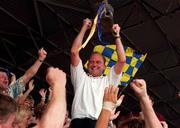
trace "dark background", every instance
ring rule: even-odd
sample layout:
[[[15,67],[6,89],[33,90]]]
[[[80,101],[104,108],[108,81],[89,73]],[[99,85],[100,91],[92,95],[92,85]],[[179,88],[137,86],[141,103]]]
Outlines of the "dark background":
[[[93,0],[0,0],[0,65],[7,68],[19,77],[31,66],[37,57],[37,52],[39,48],[44,47],[48,54],[46,59],[35,77],[36,87],[32,94],[38,99],[38,89],[43,88],[41,87],[48,88],[44,78],[47,67],[52,66],[58,67],[64,70],[67,74],[67,93],[68,109],[70,109],[73,97],[73,91],[70,79],[70,73],[69,69],[70,61],[70,48],[73,40],[77,34],[82,24],[83,19],[87,17],[93,19],[95,14],[94,7],[97,1]],[[170,128],[180,128],[180,99],[177,94],[180,89],[180,81],[179,77],[180,71],[180,0],[111,0],[109,3],[114,7],[114,22],[117,23],[121,26],[121,35],[123,42],[123,44],[131,47],[142,53],[149,53],[145,61],[136,75],[137,78],[144,78],[147,83],[149,93],[154,97],[155,102],[154,109],[164,115]],[[124,92],[126,96],[121,108],[118,108],[127,112],[139,110],[139,105],[137,99],[128,87]],[[86,48],[81,51],[81,57],[85,63],[91,52],[98,41],[95,35]]]

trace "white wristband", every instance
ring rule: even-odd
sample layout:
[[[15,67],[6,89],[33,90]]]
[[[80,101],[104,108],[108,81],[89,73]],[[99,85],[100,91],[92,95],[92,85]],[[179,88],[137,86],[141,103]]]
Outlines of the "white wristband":
[[[108,111],[113,111],[113,110],[116,106],[117,105],[113,103],[108,101],[104,101],[106,102],[103,102],[103,109],[110,110]]]

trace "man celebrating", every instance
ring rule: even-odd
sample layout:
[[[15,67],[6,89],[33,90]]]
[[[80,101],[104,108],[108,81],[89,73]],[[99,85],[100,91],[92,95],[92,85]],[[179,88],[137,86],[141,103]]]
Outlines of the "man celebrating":
[[[34,77],[42,64],[42,63],[46,57],[47,53],[46,52],[42,47],[38,52],[39,57],[38,58],[30,68],[25,72],[23,76],[22,76],[18,79],[12,84],[9,84],[9,81],[8,76],[9,74],[5,69],[1,70],[0,68],[0,91],[1,93],[5,93],[15,99],[19,94],[25,90],[25,86],[29,81],[33,77]]]
[[[105,65],[105,61],[104,57],[100,54],[96,52],[92,53],[89,60],[88,64],[88,68],[89,74],[86,74],[83,68],[82,62],[80,58],[79,52],[79,48],[81,47],[83,39],[84,36],[86,31],[91,27],[92,23],[90,19],[86,19],[83,21],[83,25],[79,33],[75,39],[72,45],[71,52],[71,80],[74,87],[74,90],[75,94],[72,106],[72,120],[71,127],[74,128],[83,128],[85,127],[90,128],[94,128],[97,120],[99,116],[102,106],[104,91],[105,87],[109,86],[110,85],[118,85],[120,79],[122,75],[122,68],[126,61],[126,59],[124,51],[121,40],[120,39],[119,32],[120,34],[120,28],[118,24],[114,24],[112,27],[112,30],[114,34],[115,44],[116,42],[116,48],[118,59],[117,63],[111,68],[110,73],[106,76],[103,75],[106,66]]]

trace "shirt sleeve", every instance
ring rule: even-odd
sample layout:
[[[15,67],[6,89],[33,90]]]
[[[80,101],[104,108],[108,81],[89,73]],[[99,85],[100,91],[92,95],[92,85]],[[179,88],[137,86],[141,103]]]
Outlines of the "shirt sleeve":
[[[25,85],[23,84],[22,84],[21,80],[22,82],[22,77],[18,78],[20,79],[17,79],[15,83],[9,86],[8,91],[10,96],[15,99],[16,97],[22,93],[25,89]]]
[[[114,71],[114,67],[115,66],[111,67],[110,72],[108,75],[108,79],[111,86],[112,85],[118,86],[120,84],[120,80],[122,76],[122,71],[120,74],[116,74],[115,69]]]
[[[80,60],[79,64],[76,66],[71,65],[73,64],[70,65],[71,77],[71,81],[74,87],[76,88],[77,87],[77,83],[79,83],[79,82],[84,74],[85,74],[85,72],[83,68],[82,61]]]

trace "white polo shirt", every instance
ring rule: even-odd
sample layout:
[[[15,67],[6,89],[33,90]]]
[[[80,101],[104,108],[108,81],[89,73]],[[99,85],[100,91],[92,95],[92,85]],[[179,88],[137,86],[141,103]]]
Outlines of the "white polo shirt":
[[[105,87],[109,86],[110,85],[118,85],[121,77],[122,75],[122,73],[118,75],[115,72],[113,66],[110,71],[110,72],[107,76],[103,76],[95,77],[87,75],[85,71],[83,69],[82,61],[80,61],[78,65],[76,67],[72,65],[71,66],[71,79],[74,89],[75,94],[72,106],[72,119],[79,118],[90,118],[95,120],[99,117],[102,107],[104,92]]]

